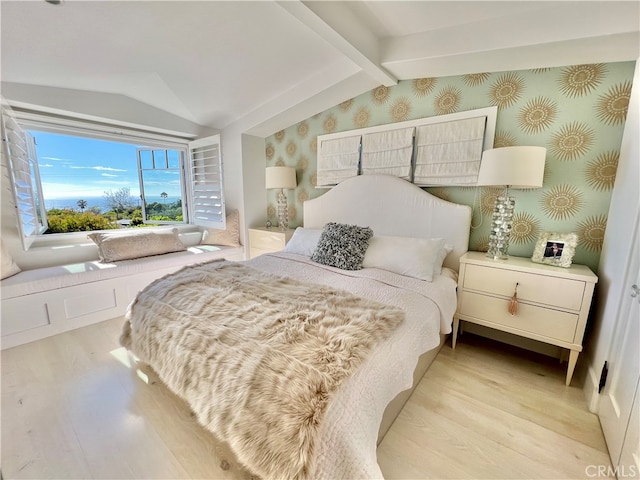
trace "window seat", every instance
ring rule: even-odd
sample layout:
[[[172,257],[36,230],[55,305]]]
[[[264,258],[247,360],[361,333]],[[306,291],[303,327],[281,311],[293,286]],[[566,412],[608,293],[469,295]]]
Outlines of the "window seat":
[[[23,271],[0,281],[2,349],[7,348],[108,319],[124,314],[127,307],[139,291],[154,280],[188,265],[217,259],[244,260],[244,247],[231,247],[207,245],[197,245],[183,251],[109,263],[96,261],[49,267]]]

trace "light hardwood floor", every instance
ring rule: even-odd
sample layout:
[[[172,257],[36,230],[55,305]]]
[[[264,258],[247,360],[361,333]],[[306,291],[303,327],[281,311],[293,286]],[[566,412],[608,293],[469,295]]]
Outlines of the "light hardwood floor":
[[[165,389],[152,372],[133,368],[117,341],[123,319],[115,319],[2,352],[1,465],[4,479],[23,478],[41,479],[138,478],[250,478],[235,463],[231,454],[194,421],[187,406]],[[587,466],[610,464],[597,417],[587,411],[580,388],[564,386],[564,367],[553,360],[465,334],[455,351],[445,345],[378,449],[379,462],[386,478],[487,479],[588,479]]]

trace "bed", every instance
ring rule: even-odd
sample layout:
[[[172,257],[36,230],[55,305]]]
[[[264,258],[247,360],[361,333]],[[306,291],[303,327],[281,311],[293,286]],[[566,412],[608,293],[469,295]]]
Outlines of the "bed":
[[[173,392],[186,400],[201,424],[229,446],[241,464],[260,478],[383,478],[376,460],[376,447],[449,333],[456,306],[456,274],[459,258],[467,249],[472,209],[441,200],[406,181],[391,176],[365,175],[346,180],[325,194],[304,204],[304,229],[299,230],[284,251],[241,262],[211,262],[187,268],[156,281],[139,294],[128,311],[120,342],[143,362],[147,363]],[[322,264],[310,256],[315,244],[308,239],[327,232],[327,224],[369,226],[373,232],[362,269],[350,270]],[[413,244],[409,241],[445,239],[447,256],[436,261],[429,281],[406,274],[422,262],[411,261]],[[378,250],[369,256],[375,240]]]

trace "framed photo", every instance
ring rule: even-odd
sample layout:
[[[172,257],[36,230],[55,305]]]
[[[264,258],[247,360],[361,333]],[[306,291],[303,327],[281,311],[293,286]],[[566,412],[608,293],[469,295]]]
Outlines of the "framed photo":
[[[540,236],[535,246],[532,258],[532,262],[547,264],[567,268],[571,266],[572,261],[577,244],[577,235],[574,233],[562,234],[564,233],[544,232]]]

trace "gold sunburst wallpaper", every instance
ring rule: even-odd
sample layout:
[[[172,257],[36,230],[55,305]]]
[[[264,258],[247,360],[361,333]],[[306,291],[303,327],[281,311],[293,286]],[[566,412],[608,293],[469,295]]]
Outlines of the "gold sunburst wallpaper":
[[[587,265],[597,271],[631,89],[634,61],[503,72],[484,73],[447,77],[405,80],[392,87],[381,86],[276,133],[265,140],[267,166],[283,165],[296,167],[298,183],[296,190],[288,192],[290,211],[290,226],[302,225],[302,205],[305,200],[319,196],[327,190],[315,188],[318,135],[498,105],[497,127],[494,147],[521,145],[545,146],[548,150],[543,189],[510,191],[516,199],[516,211],[510,249],[510,255],[527,257],[531,255],[539,234],[544,231],[576,233],[580,239],[573,262]],[[440,187],[425,189],[443,199],[472,206],[474,213],[470,242],[470,250],[486,250],[493,202],[498,190],[491,188]],[[267,217],[276,224],[276,193],[269,190]]]

